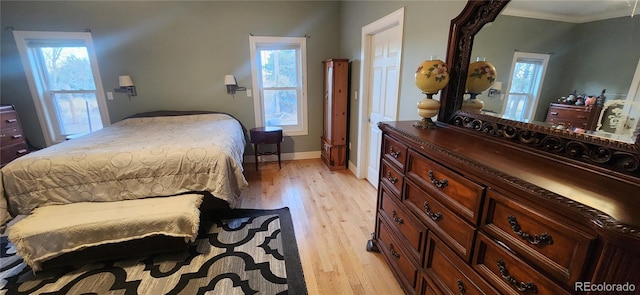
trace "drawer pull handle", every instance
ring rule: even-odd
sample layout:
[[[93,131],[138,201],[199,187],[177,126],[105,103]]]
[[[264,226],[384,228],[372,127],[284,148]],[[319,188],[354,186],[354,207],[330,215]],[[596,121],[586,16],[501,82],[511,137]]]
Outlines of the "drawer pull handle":
[[[23,154],[27,153],[27,149],[21,149],[17,151],[17,154]]]
[[[539,235],[531,235],[523,231],[522,231],[521,227],[518,223],[516,217],[510,214],[507,218],[513,232],[533,245],[552,245],[553,241],[552,237],[547,233],[543,233]]]
[[[461,295],[466,295],[466,289],[463,282],[461,281],[463,280],[458,279],[457,281],[457,285]]]
[[[400,225],[403,224],[403,219],[398,217],[396,212],[394,209],[392,212],[392,216],[395,222]]]
[[[394,147],[392,145],[390,148],[389,154],[393,157],[397,159],[400,155],[400,151],[394,151]]]
[[[398,178],[396,177],[392,177],[391,173],[392,172],[388,171],[386,176],[387,180],[393,184],[395,184],[398,180]]]
[[[556,112],[551,112],[550,115],[558,115],[558,113]]]
[[[434,175],[432,170],[429,170],[428,174],[431,181],[436,187],[441,188],[445,188],[448,184],[448,180],[446,179],[439,180],[435,179]]]
[[[423,203],[425,212],[432,220],[436,221],[436,222],[441,220],[442,218],[442,214],[440,213],[435,213],[431,212],[429,204],[426,202]]]
[[[15,139],[22,138],[22,135],[20,134],[16,134],[18,135],[13,135],[12,138]]]
[[[395,258],[400,258],[400,254],[396,252],[392,244],[389,244],[389,250],[392,256],[397,257]]]
[[[515,287],[518,291],[522,292],[531,293],[538,293],[537,286],[531,282],[527,283],[518,281],[514,278],[510,276],[509,272],[506,267],[505,263],[501,260],[497,260],[497,264],[499,268],[499,271],[502,277],[510,284]]]
[[[7,119],[6,122],[9,123],[13,123],[17,122],[17,119]]]

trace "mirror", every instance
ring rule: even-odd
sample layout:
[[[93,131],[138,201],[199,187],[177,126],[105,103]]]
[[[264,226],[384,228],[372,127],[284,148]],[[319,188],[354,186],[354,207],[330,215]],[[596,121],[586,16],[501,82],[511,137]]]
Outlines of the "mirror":
[[[535,115],[529,120],[514,120],[487,112],[474,113],[461,110],[465,93],[465,83],[471,61],[475,61],[476,54],[489,62],[495,53],[475,53],[476,36],[478,45],[485,41],[481,41],[483,27],[490,29],[500,21],[494,23],[510,0],[492,0],[480,1],[470,0],[460,14],[451,21],[446,61],[450,72],[450,81],[447,87],[442,90],[440,111],[438,115],[438,121],[465,128],[530,148],[547,152],[570,159],[572,163],[588,163],[590,168],[599,167],[607,171],[613,170],[632,175],[636,177],[640,176],[640,141],[635,133],[628,141],[614,136],[604,137],[596,136],[590,132],[575,132],[569,128],[560,128],[545,122],[550,100],[558,100],[577,89],[576,94],[600,95],[603,89],[609,87],[604,95],[613,94],[605,100],[613,101],[618,93],[625,94],[623,90],[613,90],[608,82],[596,83],[593,78],[588,82],[572,82],[569,86],[569,77],[558,77],[557,71],[548,70],[546,74],[556,80],[545,79],[540,88],[540,93],[546,93],[547,102],[537,106],[539,115]],[[503,83],[500,92],[508,92],[507,87],[512,61],[517,49],[526,48],[523,40],[518,48],[508,48],[506,66],[500,62],[496,62],[497,71],[506,74],[497,80]],[[626,70],[629,82],[624,82],[625,86],[614,86],[618,89],[625,87],[627,92],[638,91],[639,77],[633,78],[640,57],[636,56],[632,64],[632,70]],[[557,35],[562,35],[545,30],[535,33],[531,33],[528,39],[535,37],[545,37],[551,40],[559,40]],[[588,68],[570,71],[588,77],[602,77],[597,69]],[[585,46],[593,46],[610,48],[617,44],[605,42],[608,40],[590,40]],[[538,49],[533,53],[545,53],[556,57],[568,54],[558,48],[542,50]],[[621,81],[622,71],[613,71],[615,77],[606,77],[610,80]],[[500,40],[490,40],[491,45],[496,51],[501,50],[498,44]],[[618,54],[617,50],[609,49],[609,56]],[[565,32],[565,41],[569,43],[578,43],[567,37]],[[639,42],[637,33],[633,42]],[[609,65],[615,69],[621,65]],[[635,17],[633,21],[637,22],[640,17]],[[524,1],[532,4],[538,1]],[[606,116],[618,113],[608,112]],[[551,1],[542,4],[550,5]],[[558,83],[559,87],[551,87]],[[600,118],[600,113],[595,117]],[[628,109],[632,107],[623,106]]]
[[[637,83],[633,86],[634,76],[640,76],[640,17],[630,18],[631,9],[626,4],[618,8],[601,5],[621,3],[610,1],[581,1],[555,2],[559,7],[552,7],[554,3],[530,1],[511,1],[494,21],[484,26],[475,36],[471,58],[482,57],[499,69],[494,86],[476,97],[484,102],[483,113],[517,121],[539,124],[577,132],[582,132],[631,143],[635,142],[635,131],[638,127],[637,109],[623,104],[627,101],[640,101],[640,93],[636,96]],[[603,10],[599,12],[587,13],[590,8]],[[623,126],[612,126],[612,121]],[[604,108],[605,103],[609,104],[609,108]],[[591,6],[597,3],[602,6]]]

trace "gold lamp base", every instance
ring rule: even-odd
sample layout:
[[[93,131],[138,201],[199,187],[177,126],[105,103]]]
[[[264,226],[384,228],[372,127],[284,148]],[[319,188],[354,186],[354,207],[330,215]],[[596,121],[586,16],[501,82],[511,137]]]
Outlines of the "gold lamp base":
[[[440,102],[436,100],[432,99],[433,93],[425,93],[426,97],[422,98],[417,104],[418,112],[419,116],[422,117],[422,120],[415,123],[414,122],[414,126],[424,129],[432,129],[437,127],[436,123],[430,119],[436,115],[437,115],[440,106]]]
[[[424,118],[420,121],[418,121],[413,124],[413,126],[424,129],[433,129],[437,128],[437,124],[434,122],[433,122],[431,118]]]

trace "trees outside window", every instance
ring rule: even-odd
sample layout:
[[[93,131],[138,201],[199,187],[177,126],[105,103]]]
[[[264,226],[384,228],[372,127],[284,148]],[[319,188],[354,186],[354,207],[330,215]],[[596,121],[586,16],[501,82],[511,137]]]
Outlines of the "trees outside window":
[[[307,102],[305,85],[306,69],[306,38],[263,37],[250,36],[253,81],[254,89],[257,89],[254,99],[256,126],[281,126],[287,135],[304,135],[308,134],[307,119]]]
[[[68,136],[88,133],[100,129],[109,124],[107,111],[92,44],[90,33],[42,32],[14,31],[14,35],[22,59],[30,89],[34,100],[47,145],[53,144],[64,140]]]

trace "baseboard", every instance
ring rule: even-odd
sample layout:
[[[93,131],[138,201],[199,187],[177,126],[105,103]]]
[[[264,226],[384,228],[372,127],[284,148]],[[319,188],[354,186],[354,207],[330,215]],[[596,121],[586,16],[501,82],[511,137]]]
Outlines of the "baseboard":
[[[281,160],[293,160],[312,159],[321,158],[321,151],[311,151],[309,152],[281,153]],[[261,162],[270,162],[278,160],[277,155],[262,155],[264,156],[259,156],[258,161]],[[249,155],[244,155],[244,163],[255,163],[255,158],[253,154]]]
[[[363,179],[365,177],[361,177],[361,175],[358,175],[358,171],[357,167],[352,161],[348,161],[348,169],[352,172],[355,177],[359,179]]]

